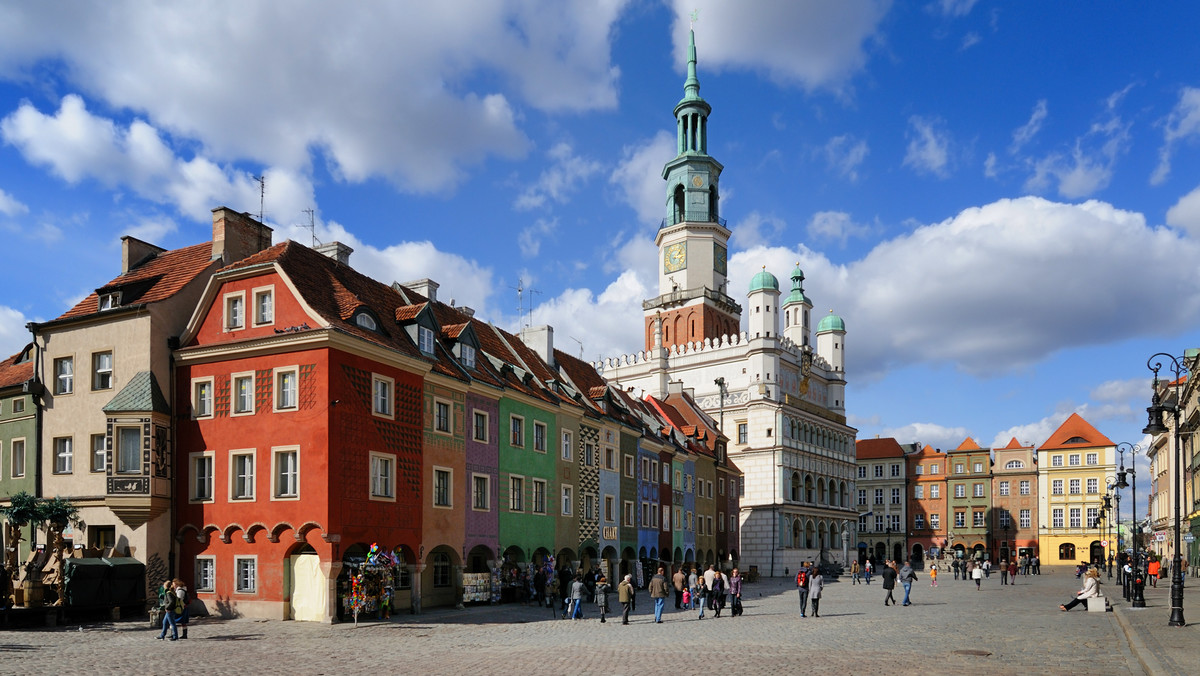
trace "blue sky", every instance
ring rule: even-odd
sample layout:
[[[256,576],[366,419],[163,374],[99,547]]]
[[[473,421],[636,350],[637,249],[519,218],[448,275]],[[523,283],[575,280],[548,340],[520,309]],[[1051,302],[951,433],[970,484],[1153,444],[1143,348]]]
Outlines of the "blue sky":
[[[353,265],[383,281],[435,278],[441,294],[510,330],[521,321],[554,324],[560,348],[594,359],[640,348],[641,300],[654,294],[657,253],[651,240],[666,203],[661,167],[673,155],[673,107],[682,95],[689,13],[695,8],[701,94],[712,106],[709,151],[724,164],[722,209],[732,228],[730,289],[743,288],[764,264],[783,281],[798,261],[817,312],[836,310],[847,322],[848,411],[862,438],[882,435],[951,449],[969,434],[986,447],[1015,437],[1038,445],[1074,410],[1116,441],[1140,442],[1149,391],[1147,356],[1200,345],[1200,121],[1200,49],[1193,35],[1200,12],[1192,3],[1010,3],[952,0],[925,3],[605,0],[577,4],[547,0],[427,3],[224,2],[155,4],[116,1],[63,8],[45,3],[0,2],[0,227],[6,234],[8,264],[0,268],[0,347],[14,353],[26,339],[25,321],[50,319],[119,271],[119,237],[128,233],[169,248],[209,239],[212,206],[259,211],[258,175],[266,176],[265,215],[277,236],[311,243],[306,209],[314,210],[315,238],[354,246]]]

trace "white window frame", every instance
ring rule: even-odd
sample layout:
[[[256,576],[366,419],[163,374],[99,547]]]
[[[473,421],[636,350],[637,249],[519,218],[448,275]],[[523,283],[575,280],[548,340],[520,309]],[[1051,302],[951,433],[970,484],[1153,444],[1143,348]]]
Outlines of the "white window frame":
[[[573,448],[573,433],[569,430],[563,430],[561,436],[561,460],[565,462],[573,462],[574,455]]]
[[[114,352],[111,348],[93,352],[91,356],[91,391],[97,391],[112,390],[115,384],[114,375]],[[107,354],[108,363],[106,368],[102,368],[97,359]],[[103,377],[107,377],[107,385],[102,385],[99,380]]]
[[[460,343],[459,348],[460,360],[465,368],[475,369],[477,362],[476,351],[474,346],[464,343]]]
[[[1020,528],[1031,528],[1031,509],[1019,509],[1019,518],[1018,523]]]
[[[525,420],[524,416],[513,414],[509,414],[510,421],[508,437],[509,437],[509,445],[515,448],[525,448],[526,444],[526,439]],[[515,429],[515,425],[519,425],[519,429]]]
[[[1070,478],[1068,485],[1068,494],[1073,495],[1078,495],[1082,494],[1082,481],[1078,478]]]
[[[984,489],[984,485],[981,481],[973,484],[972,493],[972,497],[984,497],[985,490]]]
[[[89,468],[92,473],[102,473],[106,471],[107,467],[107,436],[104,434],[93,434],[89,436],[91,441],[89,449]],[[97,449],[97,442],[100,442],[100,447]]]
[[[962,498],[966,497],[966,489],[965,484],[958,483],[954,485],[954,498]]]
[[[252,300],[252,311],[253,315],[251,319],[252,325],[256,327],[272,325],[275,321],[274,286],[270,285],[267,286],[257,287],[251,290]],[[265,297],[270,310],[270,318],[263,318],[261,311],[263,306],[262,301]]]
[[[1091,452],[1086,454],[1085,461],[1088,466],[1094,466],[1099,464],[1099,454],[1095,452]]]
[[[1082,514],[1081,508],[1077,507],[1070,507],[1068,516],[1071,529],[1079,529],[1083,527]]]
[[[535,420],[533,426],[534,432],[533,451],[541,453],[548,453],[548,424]]]
[[[10,467],[10,478],[15,478],[25,477],[26,465],[25,459],[26,440],[25,436],[12,439],[9,443],[11,456]],[[16,448],[19,443],[20,449]]]
[[[929,518],[930,528],[936,530],[940,527],[940,514],[936,513],[930,513]]]
[[[955,528],[965,528],[966,520],[966,511],[955,511],[954,516]]]
[[[1000,481],[998,487],[998,495],[1003,497],[1010,496],[1010,481]]]
[[[298,445],[272,447],[271,452],[272,457],[271,476],[271,501],[292,501],[299,500],[301,495],[300,486],[301,476],[300,449]],[[280,480],[281,468],[280,462],[283,455],[294,455],[293,481],[295,490],[293,494],[285,494],[281,492]]]
[[[396,502],[397,462],[397,455],[370,451],[368,455],[369,459],[368,494],[369,499],[373,501]],[[388,468],[387,477],[382,477],[377,470],[384,465]],[[381,483],[380,478],[386,478],[386,482]],[[383,489],[377,492],[376,488]]]
[[[299,367],[294,365],[285,367],[278,367],[273,369],[272,403],[274,412],[291,412],[299,410]],[[281,386],[284,378],[289,375],[294,379],[293,401],[288,405],[282,406],[284,390]]]
[[[448,400],[435,397],[433,400],[432,415],[432,428],[435,433],[445,436],[452,436],[454,428],[454,408],[452,402]],[[439,415],[439,411],[440,407],[445,407],[445,427],[441,427],[441,419]]]
[[[1063,457],[1061,454],[1051,455],[1051,467],[1063,467]]]
[[[434,354],[435,346],[434,334],[433,330],[422,325],[418,325],[417,329],[418,345],[418,349],[425,354]]]
[[[430,489],[431,501],[433,509],[454,509],[454,476],[453,469],[448,467],[433,465],[432,470]],[[439,475],[444,475],[446,479],[445,484],[445,503],[439,503],[438,488],[438,479]]]
[[[617,462],[616,458],[617,454],[615,448],[606,445],[603,450],[604,454],[604,466],[606,470],[617,472]]]
[[[472,510],[479,512],[490,512],[490,496],[491,488],[490,475],[478,473],[471,473],[472,481],[471,480],[472,493]],[[481,495],[479,489],[482,484],[483,507],[480,507],[478,497]]]
[[[986,511],[973,510],[973,528],[978,528],[986,526]]]
[[[395,407],[395,379],[390,377],[372,372],[371,397],[371,407],[373,416],[388,419],[394,419]]]
[[[473,408],[472,427],[472,437],[474,441],[481,443],[486,443],[489,441],[490,427],[490,413]],[[480,436],[480,431],[479,422],[481,418],[483,422],[482,431],[482,436]]]
[[[587,492],[584,496],[584,507],[583,518],[590,521],[597,520],[596,505],[596,495]]]
[[[632,455],[626,454],[623,457],[623,473],[626,478],[634,478],[634,459]]]
[[[222,324],[224,332],[233,332],[245,329],[247,324],[246,311],[246,293],[244,290],[223,294],[222,298],[223,318]]]
[[[216,589],[216,557],[213,555],[198,555],[195,557],[194,576],[194,585],[196,593],[214,593]],[[201,573],[206,569],[209,575],[202,577]]]
[[[561,484],[561,494],[560,507],[562,516],[569,517],[573,515],[573,498],[574,494],[572,485],[568,484]]]
[[[1060,529],[1064,527],[1064,509],[1059,507],[1060,508],[1052,508],[1052,514],[1051,527]]]
[[[1076,453],[1068,455],[1068,466],[1074,467],[1081,466],[1081,454]]]
[[[191,382],[192,419],[211,419],[214,415],[215,389],[213,376],[193,378]],[[208,395],[202,397],[202,387]]]
[[[230,410],[231,417],[251,415],[255,414],[255,398],[256,394],[255,381],[255,374],[252,370],[245,372],[240,372],[231,374],[230,379],[230,391],[231,395]],[[249,381],[249,397],[248,407],[244,410],[240,409],[241,405],[239,387],[238,389],[239,381]]]
[[[25,401],[23,397],[17,397],[12,400],[11,411],[12,414],[19,414],[25,412]]]
[[[531,513],[538,514],[548,514],[547,494],[548,486],[547,480],[535,477],[531,479],[532,497]]]
[[[509,475],[509,512],[522,513],[526,512],[525,505],[525,477],[522,475]]]
[[[940,499],[940,485],[936,484],[932,484],[930,487],[930,499]]]
[[[1098,478],[1094,477],[1086,478],[1086,490],[1087,494],[1096,494],[1099,492],[1098,488],[1099,482]]]
[[[1053,479],[1051,482],[1051,495],[1064,495],[1064,481],[1061,479]]]
[[[228,501],[233,502],[256,502],[256,484],[258,476],[257,450],[252,448],[231,450],[229,454],[229,472]],[[239,495],[237,490],[239,479],[237,463],[238,458],[250,457],[249,495]]]
[[[142,475],[143,468],[144,428],[140,425],[114,425],[113,454],[114,473],[126,475]],[[133,469],[123,469],[122,441],[121,430],[134,429],[137,435],[137,444],[134,455]]]
[[[914,486],[914,499],[924,499],[924,486],[919,484]]]
[[[57,396],[66,396],[74,393],[74,380],[75,372],[73,355],[53,358],[52,363],[54,371],[54,394]],[[61,367],[64,365],[67,367],[65,370]]]
[[[1021,480],[1019,483],[1019,495],[1030,495],[1031,491],[1031,482],[1028,480]]]
[[[65,436],[61,437],[55,437],[52,442],[52,447],[54,455],[54,469],[53,474],[60,475],[73,474],[74,461],[73,448],[73,436]]]
[[[235,555],[233,561],[234,583],[234,593],[250,595],[257,594],[257,583],[258,579],[257,570],[257,555]],[[249,562],[249,569],[252,574],[250,580],[251,586],[247,589],[243,583],[243,574],[242,563]]]
[[[188,474],[189,478],[188,487],[189,503],[210,503],[215,501],[215,451],[211,450],[189,453],[188,466]],[[206,460],[208,472],[206,483],[207,483],[208,497],[201,497],[197,489],[200,476],[198,467],[201,460]]]
[[[983,473],[983,462],[976,462],[972,464],[974,473]]]

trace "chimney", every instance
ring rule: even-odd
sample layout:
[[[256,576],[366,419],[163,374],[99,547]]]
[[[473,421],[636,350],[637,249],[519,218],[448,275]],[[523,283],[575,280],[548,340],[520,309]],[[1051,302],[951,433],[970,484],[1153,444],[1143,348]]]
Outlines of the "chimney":
[[[424,296],[431,302],[436,302],[437,289],[441,286],[438,283],[428,278],[422,279],[403,283],[402,285]]]
[[[121,273],[123,274],[165,251],[164,249],[127,235],[121,238],[122,246],[122,266]]]
[[[247,214],[239,213],[225,207],[218,207],[212,210],[213,216],[212,255],[213,259],[220,258],[224,264],[230,264],[252,255],[270,247],[272,243],[272,229],[258,222]]]
[[[340,265],[349,265],[349,259],[353,249],[342,243],[337,241],[319,245],[314,248],[315,251],[333,259]]]
[[[668,394],[683,394],[684,390],[682,380],[675,381],[668,381]]]
[[[460,312],[465,315],[469,318],[473,318],[475,314],[475,310],[467,306],[458,306],[456,309]]]
[[[557,368],[554,357],[553,328],[547,325],[535,327],[525,327],[521,329],[520,336],[521,341],[533,351],[547,364],[553,369]]]

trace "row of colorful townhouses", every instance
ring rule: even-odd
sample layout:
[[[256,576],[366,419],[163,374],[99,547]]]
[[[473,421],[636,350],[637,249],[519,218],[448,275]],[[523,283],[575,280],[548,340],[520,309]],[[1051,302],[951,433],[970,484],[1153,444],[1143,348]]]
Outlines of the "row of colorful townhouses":
[[[740,470],[729,461],[718,425],[679,383],[655,397],[612,386],[590,365],[555,348],[551,327],[527,327],[517,336],[474,317],[471,309],[440,302],[435,281],[383,284],[352,269],[349,248],[337,243],[311,248],[289,241],[271,246],[272,230],[246,215],[222,207],[213,211],[213,241],[168,252],[128,236],[122,239],[122,273],[54,320],[30,325],[32,344],[0,366],[0,501],[19,491],[71,499],[83,520],[65,534],[75,546],[124,552],[146,563],[149,590],[171,575],[194,581],[194,592],[210,611],[243,616],[331,621],[344,611],[348,574],[362,565],[373,545],[398,564],[392,606],[399,611],[462,603],[466,576],[545,566],[643,575],[657,563],[733,566],[738,559]],[[22,562],[45,536],[27,528],[18,546]]]
[[[858,558],[911,560],[921,567],[929,557],[987,559],[996,563],[1016,557],[1038,557],[1043,564],[1076,564],[1081,560],[1098,561],[1117,551],[1118,515],[1112,499],[1117,476],[1117,446],[1078,414],[1072,414],[1039,447],[1013,439],[1003,448],[982,448],[969,436],[957,448],[944,452],[927,445],[901,444],[889,437],[857,441]]]

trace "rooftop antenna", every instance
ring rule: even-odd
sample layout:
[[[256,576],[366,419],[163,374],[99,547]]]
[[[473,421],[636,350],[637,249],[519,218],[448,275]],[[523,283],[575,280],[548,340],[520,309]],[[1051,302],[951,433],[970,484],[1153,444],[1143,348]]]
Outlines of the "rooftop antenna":
[[[521,320],[524,314],[523,297],[524,288],[523,283],[523,278],[519,277],[517,287],[508,287],[516,289],[518,297],[518,329],[520,328]]]
[[[580,354],[579,356],[580,360],[584,360],[584,346],[582,342],[578,339],[573,336],[568,336],[579,345]]]
[[[299,226],[309,230],[310,230],[312,246],[314,249],[321,244],[315,235],[315,229],[314,210],[310,208],[302,211],[308,216],[308,224]]]
[[[532,326],[533,298],[534,294],[540,295],[543,293],[541,291],[531,287],[527,289],[530,299],[530,305],[528,311],[528,322],[525,326]]]
[[[260,185],[260,210],[258,216],[259,223],[263,223],[265,199],[265,186],[266,180],[265,175],[254,176],[253,179]]]

